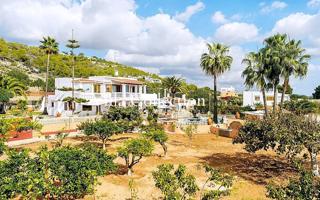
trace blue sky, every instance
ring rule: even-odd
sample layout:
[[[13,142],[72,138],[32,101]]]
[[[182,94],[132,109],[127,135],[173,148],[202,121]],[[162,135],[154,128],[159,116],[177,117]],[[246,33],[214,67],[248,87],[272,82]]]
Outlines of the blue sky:
[[[124,0],[25,0],[2,0],[0,7],[0,36],[11,41],[18,41],[37,46],[42,36],[49,35],[54,37],[59,41],[62,50],[71,33],[71,28],[75,28],[75,35],[82,47],[79,51],[136,67],[163,75],[175,75],[184,77],[188,82],[203,86],[212,86],[212,79],[204,75],[199,66],[200,54],[206,51],[205,42],[220,42],[230,46],[230,54],[235,58],[231,70],[219,78],[219,86],[233,86],[240,90],[244,89],[241,74],[244,67],[240,62],[248,52],[255,51],[262,46],[263,39],[275,33],[287,33],[293,38],[302,40],[304,46],[312,57],[308,76],[302,80],[292,80],[292,85],[295,93],[311,95],[315,87],[320,84],[319,76],[320,72],[319,56],[320,50],[320,0],[298,0],[276,1],[268,0],[262,1],[252,0]]]

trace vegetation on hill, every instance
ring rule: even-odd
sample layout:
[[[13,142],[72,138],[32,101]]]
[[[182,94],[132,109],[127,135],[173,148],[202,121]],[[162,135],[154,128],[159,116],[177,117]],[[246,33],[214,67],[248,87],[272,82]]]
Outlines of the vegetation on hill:
[[[47,57],[45,53],[41,51],[39,47],[31,46],[13,42],[8,42],[3,39],[0,39],[0,71],[9,71],[12,69],[19,69],[25,72],[37,74],[45,73],[46,69],[46,65]],[[100,58],[94,56],[89,58],[82,53],[77,54],[79,55],[75,55],[75,77],[85,77],[97,75],[114,75],[116,69],[118,72],[119,76],[136,76],[134,77],[143,76],[156,78],[160,78],[157,75],[148,73],[138,69],[113,62]],[[52,55],[52,58],[50,60],[50,67],[49,71],[51,72],[50,77],[59,77],[72,76],[72,56],[66,53],[60,53],[56,55]]]

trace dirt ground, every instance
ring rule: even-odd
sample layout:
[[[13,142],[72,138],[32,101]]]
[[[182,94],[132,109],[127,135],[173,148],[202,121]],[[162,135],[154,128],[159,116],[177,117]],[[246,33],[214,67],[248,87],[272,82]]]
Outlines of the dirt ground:
[[[267,152],[263,151],[256,154],[251,154],[247,153],[242,149],[242,145],[233,145],[231,139],[205,133],[203,134],[195,134],[191,142],[184,134],[170,134],[168,144],[168,154],[166,158],[158,156],[163,154],[161,146],[156,144],[156,148],[152,156],[144,158],[134,168],[134,174],[130,177],[125,174],[124,161],[118,157],[115,161],[120,165],[119,171],[115,174],[105,176],[99,178],[100,184],[95,188],[97,189],[95,195],[86,197],[87,200],[100,199],[124,200],[130,197],[129,181],[132,179],[134,183],[134,188],[139,198],[145,200],[159,199],[161,195],[159,190],[155,188],[151,172],[160,164],[164,163],[183,164],[187,166],[189,172],[195,176],[199,185],[201,185],[205,178],[204,171],[202,167],[206,163],[214,167],[222,170],[235,176],[234,184],[230,196],[222,198],[225,200],[260,200],[267,199],[265,196],[266,191],[265,186],[270,180],[281,181],[296,172],[284,161],[271,152]],[[109,153],[115,153],[117,148],[124,141],[131,137],[137,137],[137,134],[126,134],[113,137],[108,143],[107,149]],[[65,144],[77,145],[83,142],[84,138],[79,137],[77,138],[69,138],[65,140]],[[35,150],[42,145],[46,144],[50,146],[50,141],[43,143],[37,143],[24,146]],[[92,142],[99,144],[99,141],[89,140]]]

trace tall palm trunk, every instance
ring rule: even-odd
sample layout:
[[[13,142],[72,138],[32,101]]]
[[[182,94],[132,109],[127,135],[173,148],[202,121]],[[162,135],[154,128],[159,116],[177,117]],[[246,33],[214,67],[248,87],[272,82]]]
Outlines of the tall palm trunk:
[[[278,101],[277,85],[277,84],[274,83],[273,89],[274,91],[274,100],[273,109],[273,113],[276,113]]]
[[[261,90],[263,98],[264,109],[265,113],[265,117],[269,116],[268,115],[267,103],[266,98],[266,93],[264,88],[261,89]]]
[[[285,79],[283,85],[283,89],[281,97],[280,108],[280,112],[282,109],[284,101],[284,97],[286,93],[286,91],[288,87],[289,81],[289,77],[285,77]]]
[[[215,73],[213,77],[214,77],[214,114],[213,112],[214,116],[214,121],[217,125],[218,121],[218,115],[217,100],[217,77]]]
[[[74,84],[74,80],[75,72],[74,68],[75,58],[72,52],[72,100],[73,98],[72,105],[72,116],[74,113],[75,108],[74,95],[75,97],[74,92],[75,89]]]
[[[46,84],[44,102],[44,106],[43,115],[48,115],[47,107],[48,101],[48,81],[49,71],[50,57],[50,53],[47,54],[47,59],[46,74]]]

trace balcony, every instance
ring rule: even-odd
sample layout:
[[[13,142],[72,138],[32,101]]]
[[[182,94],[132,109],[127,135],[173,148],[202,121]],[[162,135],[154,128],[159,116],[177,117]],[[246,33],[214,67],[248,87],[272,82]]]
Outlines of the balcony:
[[[85,92],[75,91],[74,94],[76,98],[81,98],[89,100],[95,99],[99,99],[118,100],[133,100],[137,101],[140,100],[144,101],[145,100],[149,101],[150,100],[152,101],[157,100],[157,95],[155,94],[134,93],[130,93],[128,92],[124,93],[120,92],[115,92],[109,93],[111,92],[99,93]],[[59,99],[63,99],[63,98],[72,96],[72,92],[70,91],[62,91],[64,92],[59,91],[59,92],[55,94],[59,96]]]

